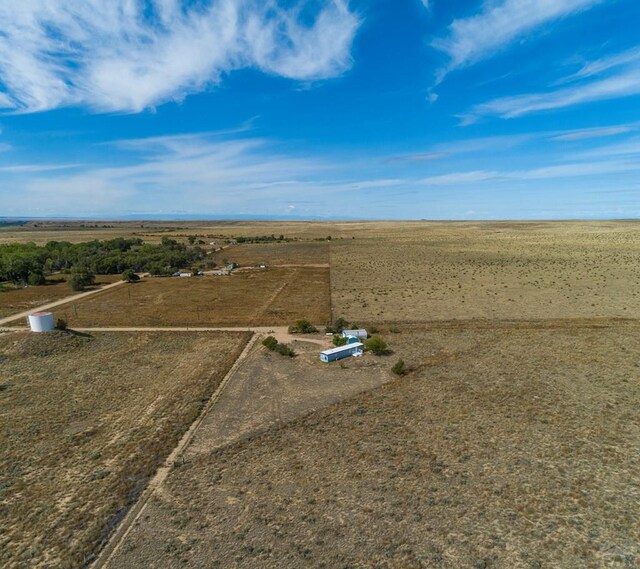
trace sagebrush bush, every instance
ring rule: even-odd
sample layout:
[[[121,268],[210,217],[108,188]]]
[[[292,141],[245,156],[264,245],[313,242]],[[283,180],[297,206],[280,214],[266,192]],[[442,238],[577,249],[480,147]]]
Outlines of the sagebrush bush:
[[[378,335],[371,336],[371,338],[364,341],[365,349],[371,352],[376,355],[385,355],[389,353],[389,350],[385,341]]]
[[[400,359],[392,366],[391,371],[395,374],[401,376],[406,374],[407,372],[406,365],[405,367],[405,362],[401,359]]]
[[[296,355],[295,351],[285,344],[278,342],[276,338],[272,336],[267,336],[261,343],[270,350],[278,353],[285,356],[293,357]]]

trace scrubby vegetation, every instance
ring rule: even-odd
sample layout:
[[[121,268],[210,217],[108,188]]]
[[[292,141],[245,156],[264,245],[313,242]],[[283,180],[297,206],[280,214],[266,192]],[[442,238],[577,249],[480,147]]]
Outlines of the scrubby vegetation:
[[[342,317],[338,317],[332,326],[328,326],[324,329],[328,333],[330,332],[336,334],[340,334],[344,329],[348,329],[350,327],[350,323]]]
[[[318,329],[310,323],[312,322],[305,319],[301,319],[296,321],[294,325],[290,326],[288,330],[290,333],[305,334],[317,333]]]
[[[0,244],[0,280],[21,284],[39,285],[45,283],[45,275],[54,272],[69,272],[76,268],[81,271],[96,274],[119,274],[125,271],[146,272],[156,275],[169,275],[177,270],[205,260],[206,252],[198,246],[187,246],[164,236],[160,244],[148,244],[137,238],[131,239],[119,238],[103,241],[92,241],[80,243],[73,243],[62,241],[51,241],[42,247],[34,244]]]
[[[371,352],[376,355],[386,355],[390,353],[386,343],[379,335],[375,335],[370,338],[364,341],[365,349]]]
[[[400,376],[404,375],[408,372],[407,371],[405,363],[403,359],[399,359],[392,367],[391,369],[392,373],[393,373]]]
[[[272,336],[267,336],[261,343],[268,349],[276,352],[282,355],[290,357],[295,357],[296,354],[295,351],[285,344],[278,342],[276,338]]]
[[[337,334],[333,335],[332,344],[338,347],[343,346],[347,344],[348,340],[347,338]]]
[[[283,242],[287,242],[292,239],[287,238],[282,234],[278,236],[271,234],[272,235],[254,236],[239,236],[235,238],[237,243],[254,243]]]

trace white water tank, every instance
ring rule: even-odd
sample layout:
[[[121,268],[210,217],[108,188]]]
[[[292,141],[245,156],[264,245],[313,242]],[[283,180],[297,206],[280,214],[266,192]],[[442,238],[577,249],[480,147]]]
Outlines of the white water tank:
[[[45,332],[53,330],[55,326],[53,314],[50,312],[36,312],[28,315],[29,324],[32,332]]]

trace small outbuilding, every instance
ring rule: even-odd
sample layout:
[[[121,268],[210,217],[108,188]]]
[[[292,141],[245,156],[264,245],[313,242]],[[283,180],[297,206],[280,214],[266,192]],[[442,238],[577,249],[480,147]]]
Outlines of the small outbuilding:
[[[342,332],[342,336],[346,338],[350,336],[360,339],[366,339],[368,338],[368,334],[366,330],[364,329],[356,329],[352,330],[343,330]]]
[[[327,363],[353,356],[359,356],[363,354],[364,346],[361,342],[349,344],[320,352],[320,360]]]

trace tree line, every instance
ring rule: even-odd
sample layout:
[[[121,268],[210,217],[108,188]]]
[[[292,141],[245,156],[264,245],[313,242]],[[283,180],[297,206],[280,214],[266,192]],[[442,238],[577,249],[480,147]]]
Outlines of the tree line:
[[[153,275],[169,275],[178,270],[204,261],[207,253],[199,246],[187,246],[167,237],[163,237],[160,244],[149,244],[138,238],[118,238],[101,241],[97,240],[80,243],[72,243],[64,241],[51,241],[42,247],[33,243],[23,244],[0,244],[0,281],[9,281],[16,284],[40,285],[45,283],[46,275],[56,272],[90,274],[120,274],[126,271],[141,272],[148,272]]]

